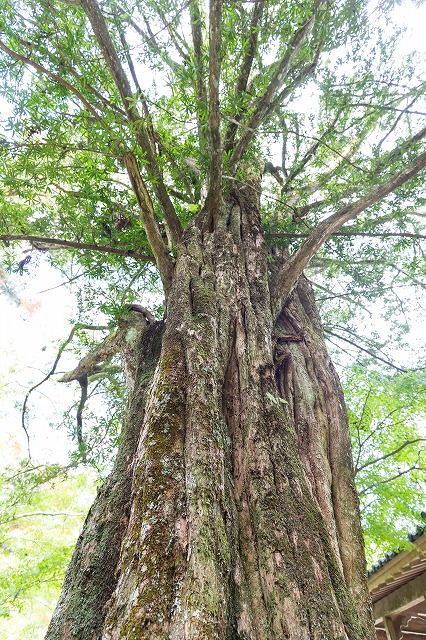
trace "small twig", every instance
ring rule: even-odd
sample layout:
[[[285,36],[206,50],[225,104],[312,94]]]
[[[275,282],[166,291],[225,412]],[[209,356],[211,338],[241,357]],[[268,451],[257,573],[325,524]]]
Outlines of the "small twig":
[[[73,327],[67,339],[63,343],[59,349],[54,362],[50,370],[44,378],[38,383],[29,389],[25,397],[21,413],[21,424],[26,436],[27,441],[28,457],[31,461],[30,441],[29,434],[25,422],[28,400],[31,393],[47,381],[55,372],[58,364],[63,352],[74,336],[76,331],[79,329],[96,330],[100,330],[100,327],[95,325],[77,324],[73,326]]]
[[[413,369],[405,369],[397,366],[388,360],[381,357],[376,354],[372,351],[363,347],[351,340],[338,334],[337,334],[326,328],[323,329],[327,334],[331,335],[336,338],[343,341],[368,354],[372,357],[378,360],[402,373],[406,373],[412,371],[423,370],[423,368]]]
[[[382,484],[385,484],[391,482],[400,477],[415,470],[420,471],[424,471],[424,468],[414,465],[406,470],[400,472],[389,478],[371,484],[358,492],[359,497],[360,496],[365,494],[369,491]]]
[[[82,517],[86,514],[82,513],[58,512],[43,512],[34,512],[23,514],[18,515],[13,517],[6,520],[0,521],[0,525],[5,524],[16,521],[16,520],[29,517],[50,516],[78,517]]]

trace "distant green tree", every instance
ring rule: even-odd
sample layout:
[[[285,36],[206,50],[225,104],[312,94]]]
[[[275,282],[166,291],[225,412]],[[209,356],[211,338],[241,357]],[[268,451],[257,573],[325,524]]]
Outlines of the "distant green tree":
[[[19,467],[4,469],[0,476],[0,595],[1,637],[11,637],[20,639],[43,638],[50,615],[59,593],[66,567],[70,559],[78,533],[81,528],[90,502],[94,498],[93,481],[84,473],[66,473],[59,466],[35,465],[24,460]]]
[[[387,552],[396,550],[407,542],[406,536],[411,531],[415,531],[415,523],[422,524],[420,515],[425,506],[426,452],[426,380],[423,372],[388,374],[359,365],[352,368],[344,385],[348,399],[356,482],[361,501],[361,513],[369,561],[377,558]]]

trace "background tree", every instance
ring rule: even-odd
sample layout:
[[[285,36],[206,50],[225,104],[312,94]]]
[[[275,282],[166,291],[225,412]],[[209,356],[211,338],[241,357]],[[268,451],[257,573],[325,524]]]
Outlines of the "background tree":
[[[1,476],[0,567],[0,578],[2,586],[0,597],[0,615],[2,619],[2,638],[43,638],[68,563],[89,502],[93,497],[92,484],[84,472],[69,478],[57,465],[35,465],[23,460],[19,468],[8,474],[4,471]]]
[[[129,396],[125,427],[114,467],[91,509],[65,579],[64,590],[46,638],[203,638],[373,638],[346,414],[339,382],[326,352],[317,308],[304,268],[320,269],[320,288],[326,275],[354,277],[347,288],[372,299],[381,293],[391,269],[421,286],[419,259],[407,261],[408,245],[423,239],[420,174],[426,163],[421,105],[424,87],[413,58],[402,64],[390,61],[394,39],[369,26],[367,6],[350,3],[224,3],[212,0],[208,8],[192,1],[178,7],[167,3],[121,4],[86,0],[70,3],[4,3],[1,41],[4,94],[15,106],[2,145],[5,162],[1,239],[7,243],[28,239],[37,250],[69,249],[92,280],[116,279],[118,292],[105,293],[104,310],[112,311],[132,301],[158,272],[166,301],[167,319],[157,320],[144,308],[127,307],[114,332],[63,379],[78,381],[84,394],[90,378],[105,373],[104,365],[119,350],[124,363]],[[87,457],[79,416],[78,455]],[[297,98],[310,87],[312,103],[308,109]],[[54,263],[70,269],[64,254],[52,253]],[[282,147],[280,167],[273,156],[277,139]],[[331,332],[352,341],[333,326]]]

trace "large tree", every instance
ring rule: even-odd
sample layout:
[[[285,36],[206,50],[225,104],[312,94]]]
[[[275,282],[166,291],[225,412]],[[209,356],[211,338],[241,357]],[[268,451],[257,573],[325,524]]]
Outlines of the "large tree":
[[[69,249],[93,278],[109,273],[126,274],[126,292],[159,273],[165,298],[165,316],[160,321],[142,306],[129,305],[113,332],[62,380],[79,380],[84,401],[88,381],[117,350],[123,358],[129,397],[117,459],[88,516],[66,576],[63,591],[46,637],[50,640],[197,638],[238,639],[373,639],[364,554],[345,406],[340,384],[325,347],[321,321],[305,268],[327,258],[323,246],[335,239],[334,251],[368,263],[371,256],[362,239],[387,238],[380,265],[396,242],[418,240],[419,174],[426,164],[420,103],[425,89],[413,60],[400,65],[390,59],[396,38],[370,26],[366,2],[278,1],[187,3],[81,0],[26,2],[3,0],[0,48],[4,95],[16,107],[5,125],[2,230],[1,239],[8,244],[27,239],[38,250]],[[86,454],[80,410],[77,438],[82,459]],[[282,148],[279,167],[274,155],[279,142]]]

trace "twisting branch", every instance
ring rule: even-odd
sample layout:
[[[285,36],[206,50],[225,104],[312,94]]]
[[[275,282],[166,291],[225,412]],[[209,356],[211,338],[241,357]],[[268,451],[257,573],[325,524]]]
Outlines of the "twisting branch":
[[[120,249],[103,245],[79,242],[26,234],[1,234],[0,241],[14,241],[23,240],[32,243],[35,249],[42,251],[52,250],[54,248],[73,248],[88,251],[102,252],[122,256],[129,257],[138,260],[152,262],[156,262],[153,257],[146,254],[142,254],[130,249]]]
[[[373,189],[366,195],[358,200],[343,207],[335,213],[324,220],[312,231],[306,240],[274,276],[270,283],[272,296],[275,305],[274,312],[279,313],[285,300],[291,291],[301,273],[329,237],[343,225],[357,216],[361,212],[382,199],[416,175],[426,166],[426,152],[424,152],[395,175]]]
[[[148,168],[152,176],[153,188],[162,208],[165,219],[168,225],[174,242],[179,243],[183,229],[166,189],[161,171],[158,165],[155,151],[152,147],[150,137],[146,127],[137,109],[129,81],[123,68],[103,15],[96,0],[81,0],[81,5],[88,17],[102,53],[122,100],[127,115],[134,128],[136,139],[146,157]]]
[[[78,448],[81,455],[84,463],[86,462],[86,446],[83,437],[83,420],[82,416],[84,407],[88,397],[88,379],[87,374],[83,374],[78,380],[81,390],[81,394],[80,399],[77,410],[77,414],[76,418],[77,422],[77,436]]]

